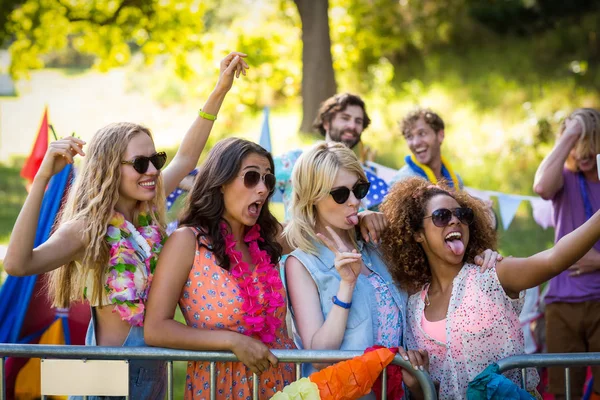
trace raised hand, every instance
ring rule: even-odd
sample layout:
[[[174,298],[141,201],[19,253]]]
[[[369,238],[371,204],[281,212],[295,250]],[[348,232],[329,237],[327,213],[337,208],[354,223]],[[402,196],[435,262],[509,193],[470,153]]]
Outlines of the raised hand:
[[[350,250],[343,242],[337,233],[329,227],[326,228],[333,241],[325,236],[319,233],[316,234],[322,242],[335,254],[335,258],[334,265],[342,280],[347,283],[354,284],[359,276],[362,266],[362,255],[358,253],[355,249]]]
[[[565,129],[564,133],[567,135],[580,136],[585,132],[585,124],[583,119],[580,115],[576,115],[568,119],[565,124]]]
[[[232,86],[234,77],[239,78],[240,74],[246,75],[246,71],[249,67],[244,59],[247,55],[240,52],[230,52],[220,63],[220,73],[217,85],[217,89],[226,92],[230,90]]]
[[[384,213],[369,211],[368,210],[358,213],[359,220],[359,224],[361,235],[366,243],[372,242],[375,243],[379,243],[381,239],[381,236],[384,230],[387,226],[387,220],[383,214]]]
[[[239,334],[231,350],[237,356],[238,360],[251,370],[252,373],[260,374],[268,369],[272,366],[276,366],[279,360],[272,354],[267,346],[260,341],[241,334]]]
[[[86,142],[73,136],[69,136],[62,139],[50,143],[36,176],[48,179],[59,172],[68,164],[72,164],[74,161],[74,157],[78,154],[85,157],[82,147]]]

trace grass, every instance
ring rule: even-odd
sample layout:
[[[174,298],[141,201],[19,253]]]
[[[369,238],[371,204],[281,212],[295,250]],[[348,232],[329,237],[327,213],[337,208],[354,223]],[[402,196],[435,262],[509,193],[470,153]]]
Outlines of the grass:
[[[25,200],[27,193],[24,185],[25,181],[20,176],[20,168],[15,166],[11,166],[0,164],[0,245],[8,244],[11,232],[19,212]]]

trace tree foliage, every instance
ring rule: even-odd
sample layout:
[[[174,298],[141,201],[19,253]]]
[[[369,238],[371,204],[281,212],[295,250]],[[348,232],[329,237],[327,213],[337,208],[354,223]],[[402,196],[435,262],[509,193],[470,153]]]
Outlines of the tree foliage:
[[[17,77],[21,76],[29,70],[42,67],[44,62],[41,56],[70,47],[81,53],[95,55],[97,67],[103,70],[127,64],[130,60],[133,51],[139,50],[150,63],[158,56],[166,54],[176,60],[181,75],[186,75],[190,67],[186,59],[187,53],[202,46],[201,35],[203,28],[203,14],[211,1],[178,0],[178,2],[146,0],[89,1],[85,0],[27,0],[21,3],[17,2],[11,6],[17,6],[8,16],[4,31],[10,36],[11,74]]]

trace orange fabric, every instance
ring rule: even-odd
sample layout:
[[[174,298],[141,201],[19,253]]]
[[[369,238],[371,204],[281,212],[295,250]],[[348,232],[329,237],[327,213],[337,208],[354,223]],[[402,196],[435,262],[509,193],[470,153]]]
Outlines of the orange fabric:
[[[319,388],[321,400],[350,400],[357,399],[369,393],[374,383],[385,367],[391,363],[394,357],[394,353],[387,348],[383,348],[366,353],[361,356],[345,361],[337,363],[322,370],[309,375],[309,379],[316,384]]]
[[[31,358],[19,372],[16,379],[15,398],[22,400],[28,400],[39,399],[41,395],[41,378],[40,374],[41,366],[40,358]],[[40,339],[39,344],[65,344],[63,326],[63,322],[60,318],[55,320],[43,334]],[[66,399],[66,397],[61,397],[53,396],[52,399]]]
[[[242,299],[239,295],[239,287],[231,274],[217,265],[213,254],[205,247],[197,245],[195,258],[179,302],[182,312],[188,326],[201,329],[218,330],[225,329],[236,332],[243,331],[245,325],[242,312]],[[252,398],[252,373],[240,362],[216,363],[217,378],[216,383],[217,399],[244,398]],[[281,389],[295,380],[295,365],[279,363],[277,367],[272,367],[260,375],[259,399],[268,399]],[[187,370],[185,399],[208,399],[210,394],[209,362],[189,362]],[[281,319],[283,323],[276,333],[277,340],[269,346],[274,349],[295,349],[293,342],[287,335],[285,320],[287,311],[285,305],[277,310],[275,316]],[[281,293],[285,298],[285,289],[281,288]],[[206,239],[201,239],[203,243],[207,243]]]

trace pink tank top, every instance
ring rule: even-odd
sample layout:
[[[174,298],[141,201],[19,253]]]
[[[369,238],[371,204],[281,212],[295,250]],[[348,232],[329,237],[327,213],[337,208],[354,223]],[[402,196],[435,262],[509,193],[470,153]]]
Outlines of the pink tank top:
[[[424,332],[429,336],[439,342],[446,344],[446,318],[441,320],[432,322],[428,321],[425,316],[425,312],[423,310],[423,316],[421,321],[421,326]],[[421,296],[424,301],[427,288],[422,289]]]

